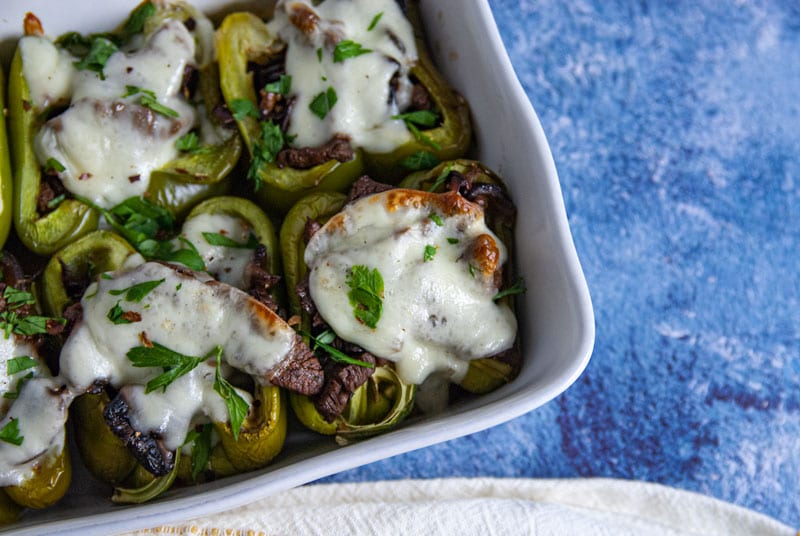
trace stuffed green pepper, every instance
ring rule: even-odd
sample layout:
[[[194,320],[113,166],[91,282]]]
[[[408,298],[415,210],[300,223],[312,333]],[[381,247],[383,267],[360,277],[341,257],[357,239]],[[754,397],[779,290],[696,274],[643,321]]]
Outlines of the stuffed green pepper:
[[[227,128],[214,112],[220,101],[213,45],[213,26],[203,14],[183,3],[145,2],[136,8],[126,22],[115,32],[85,36],[70,32],[53,41],[46,36],[37,18],[29,13],[26,20],[26,34],[20,41],[12,62],[9,80],[9,117],[15,192],[15,228],[25,246],[39,254],[50,254],[97,227],[98,213],[92,207],[111,208],[133,196],[148,197],[175,213],[184,213],[199,200],[228,190],[225,178],[237,163],[242,145],[235,131]]]

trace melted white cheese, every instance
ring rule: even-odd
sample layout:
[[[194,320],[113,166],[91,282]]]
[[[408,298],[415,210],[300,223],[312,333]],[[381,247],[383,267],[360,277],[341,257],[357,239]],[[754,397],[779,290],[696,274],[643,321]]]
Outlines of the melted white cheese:
[[[195,40],[184,24],[170,19],[150,35],[141,49],[128,53],[120,50],[110,56],[103,70],[104,77],[92,71],[73,69],[72,62],[65,54],[43,44],[41,37],[24,50],[26,80],[38,106],[54,99],[45,88],[49,83],[47,73],[33,67],[38,61],[56,63],[57,96],[62,99],[66,91],[71,97],[71,105],[66,111],[50,120],[40,129],[34,140],[37,157],[43,165],[52,157],[66,168],[59,176],[68,190],[106,208],[110,208],[127,198],[144,193],[147,189],[151,172],[178,156],[175,141],[191,129],[197,120],[194,108],[179,94],[185,66],[195,61]],[[153,91],[159,104],[178,112],[177,119],[160,114],[141,104],[142,92],[126,96],[129,86]],[[69,68],[53,60],[53,54],[58,54],[59,62],[67,61]]]
[[[312,147],[321,145],[338,133],[348,135],[353,146],[379,153],[388,152],[411,139],[404,122],[390,118],[406,109],[410,102],[411,88],[407,73],[417,58],[413,29],[395,0],[329,0],[315,7],[306,2],[280,1],[268,28],[286,43],[286,71],[292,78],[291,93],[296,99],[291,115],[289,135],[296,136],[292,144],[297,147]],[[320,19],[313,34],[304,34],[289,21],[289,16],[298,5],[317,14]],[[335,42],[350,40],[373,52],[334,62],[333,53]],[[338,99],[323,120],[309,109],[314,98],[332,87]],[[391,91],[391,81],[396,76],[399,85],[393,97]],[[368,30],[373,20],[381,12],[381,17],[373,29]]]
[[[65,103],[69,102],[76,71],[73,64],[75,58],[67,51],[58,47],[50,40],[41,36],[24,36],[20,40],[18,45],[22,61],[23,75],[28,85],[31,104],[38,109],[45,109],[50,106],[61,102]]]
[[[17,420],[19,430],[18,435],[24,439],[19,446],[0,440],[0,486],[18,485],[31,477],[35,468],[51,456],[58,456],[64,448],[67,408],[73,397],[69,391],[60,389],[61,385],[58,378],[35,377],[26,382],[7,414],[0,421],[0,429],[8,425],[11,419]]]
[[[358,345],[376,355],[396,362],[398,372],[404,381],[418,384],[435,371],[455,380],[465,374],[469,360],[490,356],[511,347],[516,335],[516,320],[513,311],[491,299],[497,290],[492,281],[470,266],[474,241],[487,234],[496,242],[500,265],[506,261],[506,249],[485,224],[482,211],[446,216],[423,196],[419,201],[403,206],[390,201],[396,190],[361,199],[345,207],[338,217],[332,219],[312,237],[305,250],[305,261],[309,268],[310,293],[321,315],[339,336]],[[384,282],[383,311],[374,330],[355,318],[349,298],[348,273],[357,265],[379,270]],[[435,248],[433,259],[425,260],[425,248]],[[440,215],[441,226],[431,218],[431,214]]]
[[[60,354],[61,374],[76,392],[84,392],[95,380],[107,380],[114,386],[142,386],[163,372],[161,368],[133,366],[127,356],[129,350],[143,345],[146,339],[184,355],[201,357],[208,355],[218,344],[222,349],[222,358],[228,365],[264,382],[269,371],[287,354],[295,338],[294,330],[274,316],[265,320],[253,307],[252,300],[243,291],[210,280],[181,275],[170,267],[157,263],[145,263],[127,272],[115,274],[112,280],[102,278],[88,288],[81,303],[84,309],[83,321],[72,333]],[[192,423],[215,419],[228,421],[220,396],[213,388],[215,359],[211,357],[162,392],[156,391],[146,394],[139,388],[131,389],[132,399],[128,400],[134,420],[142,426],[140,432],[158,431],[169,449],[181,446]],[[112,295],[111,291],[128,289],[136,283],[164,280],[139,302],[126,301],[124,295]],[[114,324],[107,316],[117,303],[124,310],[139,313],[141,320],[126,324]],[[239,393],[248,400],[247,393]]]
[[[253,230],[243,219],[224,214],[201,214],[186,220],[182,228],[182,235],[194,245],[203,259],[207,270],[215,279],[238,288],[243,288],[245,284],[245,269],[248,263],[253,260],[254,249],[238,248],[223,246],[216,246],[209,243],[202,233],[207,232],[220,234],[241,244],[247,244]]]
[[[38,353],[35,347],[26,341],[13,335],[7,338],[2,334],[0,334],[0,416],[4,416],[13,401],[10,393],[17,392],[17,387],[20,381],[30,373],[37,377],[42,375],[42,367],[38,366],[11,374],[8,373],[9,361],[16,357],[28,356],[38,360]]]

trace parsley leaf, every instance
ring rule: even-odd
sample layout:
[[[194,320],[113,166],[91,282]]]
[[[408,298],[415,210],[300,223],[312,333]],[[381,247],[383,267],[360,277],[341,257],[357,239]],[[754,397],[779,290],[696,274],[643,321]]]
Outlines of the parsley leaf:
[[[160,388],[165,388],[178,378],[190,372],[203,361],[209,358],[211,353],[202,357],[189,356],[174,351],[158,343],[154,342],[152,347],[138,346],[128,351],[126,355],[134,367],[162,367],[165,371],[146,383],[145,394],[149,393]]]
[[[262,184],[262,180],[259,174],[263,166],[274,161],[275,158],[285,144],[283,133],[278,125],[271,121],[261,122],[261,128],[260,139],[253,145],[251,163],[247,175],[247,179],[253,181],[255,191],[259,190]]]
[[[31,293],[27,291],[21,290],[9,286],[4,289],[3,298],[8,306],[11,308],[16,308],[25,305],[35,304],[35,299]]]
[[[374,16],[367,29],[367,31],[372,31],[377,25],[383,15],[383,12],[380,12]]]
[[[443,185],[448,178],[452,170],[451,166],[447,165],[436,179],[428,189],[427,192],[433,192]]]
[[[88,200],[79,196],[74,196],[80,201],[91,206],[100,212],[114,229],[125,238],[146,258],[174,262],[179,262],[191,269],[199,271],[205,270],[205,263],[193,245],[182,237],[178,239],[188,247],[176,249],[175,243],[168,240],[160,240],[156,238],[173,231],[174,219],[171,213],[166,209],[139,197],[130,197],[110,210],[104,209],[95,205]]]
[[[512,285],[512,286],[506,289],[500,291],[494,295],[492,299],[495,301],[507,296],[521,294],[525,293],[527,289],[524,284],[524,280],[519,276]]]
[[[351,289],[347,294],[355,317],[370,328],[375,328],[382,312],[382,303],[384,288],[384,283],[380,272],[376,269],[371,270],[363,265],[353,265],[346,276],[346,282]]]
[[[268,93],[273,93],[283,95],[287,95],[291,90],[291,85],[292,79],[291,75],[282,74],[278,81],[266,84],[264,87],[264,91]]]
[[[423,260],[425,262],[427,262],[432,261],[436,253],[437,248],[435,246],[431,245],[426,245],[424,249]]]
[[[110,321],[116,325],[129,324],[133,321],[126,315],[127,311],[123,310],[120,305],[120,301],[116,301],[118,302],[108,311],[107,317]]]
[[[179,151],[194,154],[204,154],[210,151],[209,147],[200,146],[199,138],[194,131],[190,131],[176,140],[175,146]]]
[[[400,165],[412,171],[417,171],[434,167],[441,161],[428,151],[419,151],[407,157],[406,157],[400,161]]]
[[[25,384],[29,380],[34,376],[34,372],[30,372],[18,380],[15,387],[15,391],[8,391],[2,394],[4,399],[17,399],[22,388]]]
[[[0,440],[18,446],[22,444],[24,440],[24,437],[19,435],[19,424],[17,419],[11,418],[7,424],[0,430]]]
[[[221,374],[220,366],[222,350],[218,345],[215,350],[216,354],[216,368],[214,386],[214,390],[222,397],[226,404],[230,419],[230,424],[234,439],[238,441],[238,436],[243,423],[249,412],[249,405],[247,401],[241,397],[235,389]]]
[[[8,376],[36,367],[38,362],[30,356],[25,355],[23,356],[19,356],[9,359],[6,364],[6,372]]]
[[[437,125],[440,119],[439,115],[433,111],[425,110],[419,110],[392,116],[391,118],[404,121],[408,129],[414,136],[417,140],[429,146],[435,150],[441,150],[441,145],[420,131],[419,127],[431,128]]]
[[[47,159],[44,167],[47,172],[55,172],[55,174],[65,171],[66,169],[64,165],[56,159],[52,157]]]
[[[445,225],[441,217],[436,213],[433,212],[429,214],[429,219],[433,221],[437,226],[441,226]]]
[[[202,235],[208,244],[215,246],[246,249],[254,249],[259,246],[259,242],[253,233],[250,232],[247,243],[241,243],[226,236],[219,233],[207,232],[202,232]]]
[[[327,90],[318,94],[311,102],[309,105],[310,110],[321,119],[324,119],[336,103],[338,98],[334,88],[329,86]]]
[[[300,331],[301,335],[308,337],[313,342],[312,351],[319,349],[324,351],[335,361],[340,363],[349,364],[370,368],[374,368],[373,364],[353,358],[338,349],[330,344],[336,337],[335,333],[330,330],[325,330],[316,337],[308,333]]]
[[[199,433],[193,431],[194,435],[191,439],[187,438],[187,442],[194,442],[191,453],[191,471],[192,479],[196,482],[198,477],[207,467],[211,454],[212,449],[211,444],[213,425],[209,423],[205,423]]]
[[[260,119],[260,112],[254,103],[248,99],[240,98],[232,99],[229,104],[229,108],[235,119],[240,121],[247,117],[251,117],[256,119]]]
[[[109,291],[109,294],[114,296],[125,295],[124,299],[127,301],[139,302],[148,294],[166,280],[163,278],[159,280],[144,281],[123,289],[114,289]]]
[[[105,80],[103,69],[108,60],[118,49],[114,43],[105,37],[97,36],[92,39],[90,49],[86,56],[82,59],[73,63],[76,68],[80,70],[89,70],[99,73],[101,79]]]
[[[156,13],[156,8],[154,4],[148,1],[140,5],[133,11],[128,19],[125,23],[122,31],[128,36],[143,32],[146,20]]]
[[[459,243],[459,239],[458,238],[449,237],[448,236],[447,241],[449,244],[455,244]]]
[[[334,63],[342,62],[348,59],[372,52],[373,50],[364,48],[361,44],[350,40],[342,40],[337,43],[333,53]]]
[[[179,117],[179,113],[173,109],[166,106],[158,102],[156,95],[153,91],[130,85],[126,85],[126,93],[122,95],[123,98],[136,95],[140,95],[139,100],[139,104],[150,109],[155,112],[165,116],[175,118]]]

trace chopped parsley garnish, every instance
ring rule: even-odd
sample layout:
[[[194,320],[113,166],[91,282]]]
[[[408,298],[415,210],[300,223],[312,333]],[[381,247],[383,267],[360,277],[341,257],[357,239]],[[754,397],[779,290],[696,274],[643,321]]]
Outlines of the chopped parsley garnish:
[[[38,362],[30,356],[25,355],[11,358],[6,362],[6,374],[8,377],[33,368],[37,366]],[[33,377],[34,375],[33,371],[29,371],[27,374],[19,379],[16,384],[15,391],[8,391],[2,394],[4,399],[16,399],[25,383]]]
[[[476,274],[476,268],[471,263],[469,264],[468,265],[468,270],[471,277],[475,278]]]
[[[291,85],[292,79],[291,75],[282,74],[278,81],[266,84],[264,88],[264,92],[283,95],[287,95],[291,90]]]
[[[449,237],[446,239],[449,244],[455,244],[459,243],[459,239],[457,238]]]
[[[433,111],[423,110],[419,110],[392,116],[392,119],[403,120],[409,130],[417,140],[429,146],[435,150],[441,150],[441,145],[420,131],[419,127],[425,127],[430,128],[436,126],[440,119],[439,115]]]
[[[62,318],[54,318],[34,315],[20,316],[17,311],[22,306],[35,303],[35,299],[30,292],[18,290],[7,286],[3,293],[3,297],[6,301],[8,308],[0,313],[0,327],[4,332],[6,339],[10,338],[12,333],[23,336],[30,336],[42,334],[46,334],[49,323],[54,322],[66,324],[66,320]]]
[[[19,446],[23,443],[24,437],[19,435],[19,424],[17,419],[10,418],[12,419],[0,430],[0,440],[14,445]]]
[[[168,210],[139,197],[130,197],[110,210],[94,205],[91,201],[80,196],[74,196],[80,201],[99,211],[110,225],[136,248],[145,258],[181,263],[191,269],[199,271],[205,270],[205,263],[193,245],[185,239],[179,237],[179,242],[187,247],[180,247],[169,240],[161,240],[160,237],[173,231],[174,224],[174,218]]]
[[[235,99],[232,99],[229,104],[229,108],[235,119],[240,121],[247,117],[251,117],[255,119],[260,119],[260,113],[256,105],[251,100],[242,98]]]
[[[429,214],[429,219],[433,221],[437,226],[443,226],[444,224],[442,218],[438,214],[431,212],[433,213]]]
[[[66,170],[65,166],[56,159],[52,157],[47,159],[44,167],[46,171],[51,172],[55,172],[56,174],[62,172]]]
[[[367,29],[367,31],[372,31],[377,25],[383,15],[383,12],[380,12],[374,16]]]
[[[417,171],[431,168],[439,164],[439,159],[434,156],[430,151],[419,151],[407,157],[406,157],[400,161],[400,165],[412,171]]]
[[[107,317],[110,321],[116,325],[129,324],[133,322],[135,318],[131,318],[131,312],[123,310],[120,305],[120,301],[116,301],[118,302],[108,311]]]
[[[321,47],[316,50],[317,57],[319,62],[321,63],[323,58],[323,50]]]
[[[151,346],[141,346],[135,347],[128,351],[126,355],[134,367],[157,367],[165,369],[163,373],[148,381],[145,388],[145,394],[161,388],[165,388],[178,378],[190,372],[202,362],[212,357],[214,353],[221,350],[219,346],[203,357],[188,356],[174,351],[158,343],[153,342]]]
[[[155,112],[165,116],[175,118],[179,117],[179,113],[176,111],[158,102],[156,95],[153,91],[130,85],[126,85],[126,93],[122,95],[123,98],[136,95],[139,95],[139,104],[150,109]]]
[[[435,192],[439,187],[443,185],[448,178],[452,170],[451,165],[447,165],[436,179],[427,190],[429,192]]]
[[[63,202],[66,198],[66,194],[60,194],[49,201],[45,206],[49,209],[53,209],[55,208]]]
[[[424,251],[423,257],[423,261],[426,262],[432,261],[436,253],[437,248],[435,246],[431,245],[426,245]]]
[[[348,59],[372,52],[372,50],[364,48],[361,44],[350,40],[342,40],[337,43],[333,52],[333,59],[334,63],[342,62]]]
[[[374,368],[373,364],[353,358],[338,349],[330,344],[335,340],[336,334],[330,330],[325,330],[316,337],[308,333],[301,332],[301,335],[306,336],[313,342],[312,351],[320,349],[326,352],[334,361],[342,363],[360,366],[368,368]]]
[[[35,303],[35,299],[32,293],[23,290],[19,290],[13,287],[9,286],[3,290],[3,298],[9,307],[14,308],[24,305],[30,305]]]
[[[18,380],[15,387],[15,391],[8,391],[3,394],[3,398],[8,399],[17,399],[22,388],[25,384],[29,380],[34,376],[33,372],[30,372]]]
[[[17,356],[7,361],[6,366],[6,372],[8,376],[33,368],[37,366],[38,362],[30,356],[24,355],[26,356]]]
[[[230,424],[234,439],[238,441],[239,433],[243,423],[249,412],[249,405],[247,401],[241,397],[232,385],[222,376],[220,367],[221,361],[222,348],[218,345],[215,349],[216,355],[216,366],[214,386],[214,390],[222,397],[226,404],[230,419]]]
[[[97,36],[92,39],[89,51],[85,57],[79,61],[73,62],[76,68],[82,70],[90,70],[98,73],[101,79],[105,79],[103,69],[108,60],[118,49],[117,45],[105,37]]]
[[[190,131],[176,140],[175,146],[179,151],[194,154],[203,154],[209,152],[210,148],[202,146],[200,144],[198,135],[194,131]]]
[[[334,88],[329,86],[327,90],[320,93],[313,99],[309,105],[310,110],[321,119],[324,119],[336,103],[338,98]]]
[[[154,4],[148,1],[140,5],[133,11],[123,27],[123,32],[128,36],[143,32],[146,21],[157,12]]]
[[[506,289],[500,291],[491,298],[495,301],[507,296],[521,294],[525,293],[527,290],[524,284],[524,280],[519,276],[512,285],[512,286]]]
[[[278,125],[271,121],[261,122],[261,131],[259,140],[253,144],[251,163],[247,175],[247,179],[254,181],[254,190],[258,191],[262,184],[262,180],[260,176],[260,172],[263,166],[274,161],[275,158],[285,144],[283,133]]]
[[[258,238],[251,232],[246,243],[239,242],[219,233],[209,232],[202,232],[202,235],[208,244],[215,246],[246,249],[256,249],[259,245]]]
[[[125,295],[124,298],[127,301],[140,302],[148,294],[166,280],[163,278],[159,280],[144,281],[123,289],[114,289],[109,291],[109,294],[116,296]]]
[[[350,289],[348,296],[355,318],[371,328],[375,328],[382,312],[382,303],[384,288],[384,283],[380,272],[376,269],[371,270],[363,265],[354,265],[347,274],[346,282]]]
[[[210,458],[212,449],[211,444],[213,426],[211,423],[207,423],[202,426],[200,432],[193,430],[187,435],[186,444],[193,443],[191,454],[191,473],[193,481],[197,481],[198,476],[206,469]]]

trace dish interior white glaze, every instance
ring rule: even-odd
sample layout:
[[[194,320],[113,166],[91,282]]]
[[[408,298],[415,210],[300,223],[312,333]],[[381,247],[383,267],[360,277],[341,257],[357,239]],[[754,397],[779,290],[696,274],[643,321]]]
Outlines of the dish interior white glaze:
[[[40,512],[27,512],[20,523],[5,529],[21,534],[108,534],[188,519],[228,509],[346,469],[486,429],[537,408],[567,389],[583,371],[590,357],[594,341],[594,319],[589,294],[569,230],[555,166],[540,123],[510,64],[486,0],[423,0],[422,7],[427,37],[438,67],[471,104],[478,152],[474,155],[505,178],[519,211],[514,256],[529,291],[518,299],[524,364],[518,379],[494,392],[453,408],[437,416],[408,421],[397,431],[340,449],[332,439],[291,429],[283,453],[266,469],[198,486],[172,490],[155,502],[134,506],[115,506],[108,500],[109,489],[90,478],[76,458],[74,481],[65,499],[56,506]],[[74,29],[83,32],[106,30],[125,17],[137,1],[96,3],[89,0],[5,0],[0,7],[0,55],[5,69],[22,29],[24,12],[35,12],[50,36]],[[226,7],[263,9],[263,3],[199,0],[193,4],[211,14],[223,12]]]

